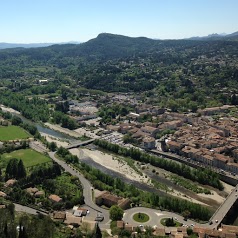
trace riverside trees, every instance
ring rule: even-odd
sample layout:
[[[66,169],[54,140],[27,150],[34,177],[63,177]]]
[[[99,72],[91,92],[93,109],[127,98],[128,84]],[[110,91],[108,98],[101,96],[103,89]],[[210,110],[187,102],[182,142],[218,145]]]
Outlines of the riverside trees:
[[[218,189],[221,190],[223,189],[223,186],[219,179],[219,175],[218,175],[214,172],[208,169],[203,170],[199,169],[192,169],[188,166],[171,161],[166,160],[157,156],[154,156],[147,153],[141,152],[140,150],[133,148],[128,149],[112,143],[102,140],[98,139],[94,141],[95,144],[103,148],[118,154],[125,156],[129,156],[133,159],[144,163],[149,163],[154,166],[162,168],[166,170],[177,174],[193,181],[197,181],[199,183],[209,185]]]

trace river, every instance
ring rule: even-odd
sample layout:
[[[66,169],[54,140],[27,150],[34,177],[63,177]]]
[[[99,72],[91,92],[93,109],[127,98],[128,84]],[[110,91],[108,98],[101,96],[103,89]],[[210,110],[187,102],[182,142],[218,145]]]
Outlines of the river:
[[[7,111],[11,113],[11,114],[21,118],[23,122],[27,122],[27,123],[35,125],[40,133],[43,133],[60,139],[66,141],[70,143],[78,142],[78,140],[70,136],[60,132],[54,130],[46,127],[42,124],[35,122],[33,122],[30,120],[21,115],[20,113],[16,111],[14,113],[14,109],[10,110],[7,109],[9,108],[2,107],[3,112],[4,111]]]

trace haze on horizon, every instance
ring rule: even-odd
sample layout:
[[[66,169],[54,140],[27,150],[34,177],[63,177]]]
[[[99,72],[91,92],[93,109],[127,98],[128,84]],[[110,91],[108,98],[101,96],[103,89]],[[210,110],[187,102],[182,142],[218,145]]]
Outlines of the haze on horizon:
[[[0,30],[1,28],[0,42],[15,43],[44,43],[48,42],[52,43],[76,41],[77,42],[84,42],[95,37],[102,32],[124,35],[134,37],[143,36],[156,39],[178,39],[196,36],[203,36],[214,33],[232,33],[238,30],[238,13],[237,15],[238,4],[238,0],[192,0],[122,0],[118,1],[106,0],[69,0],[43,0],[39,1],[23,0],[1,1]]]

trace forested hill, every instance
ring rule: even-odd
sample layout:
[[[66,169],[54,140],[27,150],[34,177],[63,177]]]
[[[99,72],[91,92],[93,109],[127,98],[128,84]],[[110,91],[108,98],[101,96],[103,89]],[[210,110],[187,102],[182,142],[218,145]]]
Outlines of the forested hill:
[[[33,48],[29,49],[21,48],[8,49],[0,50],[0,60],[4,60],[8,58],[25,56],[25,60],[29,59],[32,60],[51,60],[56,58],[69,57],[79,57],[88,60],[106,60],[134,56],[140,56],[146,54],[166,51],[167,48],[170,47],[175,50],[182,50],[186,48],[193,47],[205,47],[204,49],[208,47],[214,47],[226,44],[236,44],[236,42],[226,41],[221,41],[221,40],[214,42],[207,41],[185,40],[155,40],[144,37],[136,37],[136,38],[119,35],[110,34],[106,33],[101,33],[96,38],[92,39],[85,43],[79,44],[63,44],[46,47]]]
[[[27,81],[35,82],[40,79],[58,79],[51,88],[57,89],[57,87],[63,83],[80,87],[101,90],[108,92],[116,91],[125,92],[140,92],[149,90],[154,99],[162,103],[170,98],[177,100],[184,99],[184,106],[189,102],[194,102],[199,105],[214,106],[212,105],[231,103],[231,96],[238,94],[238,41],[230,39],[236,39],[236,34],[217,40],[155,40],[142,37],[135,38],[118,35],[104,33],[99,35],[95,38],[79,45],[68,44],[64,45],[56,45],[40,48],[25,49],[21,48],[0,50],[0,87],[2,80],[22,80],[21,85],[21,90],[30,85]],[[33,90],[35,94],[36,91],[47,92],[43,86]],[[9,85],[8,83],[2,83],[2,86]]]

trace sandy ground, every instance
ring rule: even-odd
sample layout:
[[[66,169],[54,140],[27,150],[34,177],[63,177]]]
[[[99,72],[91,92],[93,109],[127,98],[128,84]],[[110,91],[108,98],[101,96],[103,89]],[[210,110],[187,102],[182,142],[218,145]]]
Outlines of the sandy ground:
[[[40,133],[41,135],[41,136],[45,137],[48,142],[55,142],[57,146],[57,147],[61,147],[61,146],[65,148],[66,147],[70,144],[69,143],[65,141],[63,141],[56,137],[52,136],[49,135],[44,133]]]
[[[235,187],[226,183],[222,182],[222,183],[224,187],[224,191],[228,193],[232,193],[231,192],[234,188]]]
[[[211,193],[213,194],[198,194],[199,197],[201,197],[215,200],[216,202],[221,203],[225,200],[225,198],[221,196],[215,191],[211,190]]]
[[[128,178],[132,180],[150,184],[149,177],[145,178],[145,175],[141,176],[125,162],[109,154],[104,153],[100,151],[96,150],[93,151],[88,149],[82,149],[74,148],[76,149],[71,149],[70,152],[74,155],[76,155],[80,158],[78,159],[83,158],[86,156],[90,157],[92,159],[97,163],[109,169],[120,173],[124,175]],[[173,190],[173,192],[169,192],[167,193],[195,203],[203,205],[207,205],[207,204],[192,198],[176,190]]]
[[[87,137],[94,138],[98,138],[98,136],[91,132],[92,131],[87,130],[84,128],[79,128],[75,130],[70,130],[66,128],[64,128],[59,125],[57,125],[46,122],[45,125],[46,126],[50,128],[51,129],[61,132],[70,136],[78,138],[79,137],[86,135]]]
[[[84,135],[91,138],[95,138],[95,139],[100,137],[94,134],[96,133],[90,132],[92,131],[87,130],[84,128],[79,128],[75,130],[74,131],[78,133],[82,136],[84,136]]]
[[[93,151],[88,149],[71,149],[70,152],[75,155],[76,155],[80,158],[79,159],[84,157],[87,156],[94,160],[96,163],[100,164],[105,167],[116,172],[118,172],[124,175],[128,178],[132,180],[133,180],[146,183],[148,182],[148,178],[145,178],[144,174],[143,177],[139,174],[133,169],[125,162],[109,154],[106,154],[100,151],[96,150]]]
[[[46,126],[50,128],[51,129],[61,132],[73,137],[78,137],[82,136],[82,135],[72,130],[70,130],[66,128],[64,128],[59,125],[57,125],[46,122],[45,124],[44,122],[45,126]]]
[[[0,105],[0,109],[1,108],[3,112],[8,112],[18,114],[20,114],[20,112],[15,110],[11,108],[5,107],[4,105]]]

